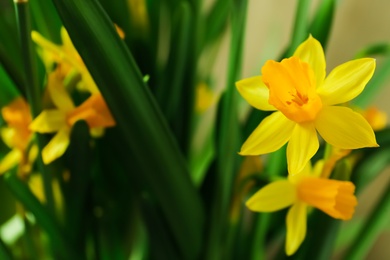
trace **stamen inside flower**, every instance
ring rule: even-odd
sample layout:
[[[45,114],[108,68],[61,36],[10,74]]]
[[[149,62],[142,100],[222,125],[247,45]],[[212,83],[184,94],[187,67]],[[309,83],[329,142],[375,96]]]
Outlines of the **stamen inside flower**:
[[[354,185],[350,182],[307,177],[301,180],[297,185],[297,192],[299,199],[314,207],[318,208],[334,218],[346,220],[351,219],[353,215],[355,206],[357,205],[357,200],[353,193],[355,189]]]
[[[274,106],[290,119],[298,123],[313,121],[316,117],[322,107],[322,103],[321,99],[316,92],[316,83],[314,73],[308,63],[302,61],[297,57],[293,57],[277,62],[270,60],[263,66],[262,71],[263,80],[269,89],[269,103]]]

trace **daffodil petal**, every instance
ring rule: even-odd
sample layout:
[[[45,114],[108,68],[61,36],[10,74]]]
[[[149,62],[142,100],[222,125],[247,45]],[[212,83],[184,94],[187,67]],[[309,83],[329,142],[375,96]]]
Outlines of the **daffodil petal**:
[[[323,108],[315,122],[316,128],[325,141],[338,148],[347,149],[356,149],[366,147],[377,147],[376,139],[372,128],[362,115],[353,111],[350,108],[338,106],[331,106]]]
[[[44,148],[42,151],[42,158],[44,163],[47,164],[51,163],[51,162],[60,157],[64,154],[66,150],[69,145],[70,140],[69,137],[69,130],[67,129],[61,129],[51,140]]]
[[[323,103],[329,105],[339,104],[350,101],[361,93],[368,82],[371,78],[374,72],[376,66],[375,63],[375,59],[369,58],[363,58],[361,59],[353,60],[345,63],[338,66],[333,70],[331,72],[325,80],[323,85],[318,88],[317,91],[321,98]]]
[[[236,86],[239,92],[244,99],[252,106],[260,110],[271,111],[277,110],[276,108],[268,103],[269,97],[269,91],[268,87],[264,84],[261,76],[254,76],[256,77],[247,78],[236,82]]]
[[[73,44],[65,27],[61,27],[61,31],[60,32],[64,50],[68,53],[69,53],[71,57],[79,57],[79,55]]]
[[[281,148],[290,139],[293,130],[296,123],[286,118],[282,113],[278,111],[265,118],[260,124],[253,132],[248,138],[243,145],[240,152],[241,155],[257,155],[269,153],[273,152]]]
[[[319,143],[316,130],[315,129],[314,124],[310,123],[304,124],[296,124],[287,147],[287,159],[289,174],[293,174],[292,175],[300,173],[305,167],[309,161],[314,155],[317,151],[319,147]]]
[[[48,88],[51,99],[57,108],[58,108],[63,111],[69,111],[75,108],[72,100],[70,96],[66,90],[58,74],[54,71],[54,72],[50,73],[48,77]]]
[[[310,35],[307,40],[300,44],[296,50],[293,56],[295,56],[299,58],[303,61],[308,63],[314,72],[317,86],[321,85],[325,78],[326,72],[326,65],[324,52],[322,47],[319,41],[314,38]]]
[[[63,111],[57,110],[51,109],[53,110],[45,110],[40,113],[33,121],[29,126],[29,130],[40,133],[52,133],[57,131],[65,127],[66,127],[66,115]]]
[[[287,180],[280,180],[267,185],[254,194],[246,203],[246,205],[250,210],[258,212],[271,212],[279,210],[289,206],[293,204],[296,200],[296,189],[294,184]]]
[[[0,162],[0,174],[2,174],[14,167],[17,164],[21,161],[22,155],[21,151],[17,149],[13,149],[3,157],[3,158]]]
[[[56,45],[52,43],[46,39],[39,33],[36,31],[32,31],[31,34],[32,40],[44,50],[49,52],[57,56],[57,57],[61,56],[62,51],[60,46]]]
[[[307,207],[305,203],[298,201],[289,209],[286,220],[287,231],[286,238],[286,243],[285,247],[286,253],[289,257],[290,256],[295,253],[303,241],[306,235],[307,215]]]

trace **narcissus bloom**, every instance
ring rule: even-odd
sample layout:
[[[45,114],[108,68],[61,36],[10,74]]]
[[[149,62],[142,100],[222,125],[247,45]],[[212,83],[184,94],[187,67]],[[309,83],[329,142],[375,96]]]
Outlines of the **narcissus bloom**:
[[[59,46],[53,43],[46,39],[36,31],[32,31],[31,35],[33,40],[41,49],[41,57],[49,74],[54,64],[56,64],[57,68],[60,68],[61,73],[64,78],[71,72],[78,72],[82,77],[82,82],[78,85],[82,90],[86,90],[92,93],[98,93],[99,91],[93,79],[73,44],[65,28],[63,26],[61,29],[61,36],[63,44]]]
[[[31,164],[35,161],[37,153],[37,149],[36,145],[30,145],[32,134],[28,127],[32,120],[29,107],[25,100],[19,96],[8,105],[2,108],[1,112],[4,120],[8,126],[1,129],[1,135],[4,142],[11,150],[0,162],[0,174],[4,173],[18,164],[21,166],[20,170],[24,173],[31,171]]]
[[[250,198],[245,204],[250,210],[258,212],[273,212],[290,206],[290,208],[287,214],[286,223],[287,229],[285,250],[287,255],[293,255],[304,240],[306,233],[307,211],[308,205],[319,209],[332,217],[337,219],[348,220],[352,218],[357,201],[354,195],[355,185],[351,182],[326,179],[318,177],[321,172],[322,164],[317,164],[313,171],[309,162],[302,172],[294,175],[290,175],[287,180],[281,180],[270,183],[261,189]]]
[[[48,82],[48,89],[50,97],[57,109],[45,109],[32,122],[29,127],[31,131],[42,133],[57,133],[44,148],[42,151],[42,158],[44,163],[47,164],[59,157],[65,152],[69,144],[69,137],[72,126],[79,120],[85,120],[91,130],[96,130],[101,128],[114,126],[115,122],[102,96],[98,93],[92,95],[79,106],[75,107],[69,95],[63,86],[59,75],[55,71],[49,75]]]
[[[287,158],[289,171],[292,175],[300,172],[316,152],[319,146],[317,131],[325,141],[336,147],[344,149],[353,149],[378,146],[372,128],[362,116],[347,107],[335,105],[350,101],[362,92],[365,86],[372,76],[375,69],[375,59],[365,58],[349,61],[337,67],[325,78],[325,57],[321,44],[310,35],[309,38],[299,46],[292,57],[278,62],[270,60],[262,67],[262,75],[237,81],[236,85],[241,95],[255,108],[268,111],[276,111],[262,121],[242,146],[240,155],[258,155],[273,152],[279,149],[288,142],[287,151]]]

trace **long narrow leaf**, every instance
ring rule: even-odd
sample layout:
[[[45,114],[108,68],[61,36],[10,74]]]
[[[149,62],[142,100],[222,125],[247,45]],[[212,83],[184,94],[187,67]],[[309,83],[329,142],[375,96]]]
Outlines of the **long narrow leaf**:
[[[117,122],[123,144],[134,156],[138,169],[133,173],[146,180],[160,204],[181,252],[187,258],[196,258],[199,253],[201,244],[203,220],[203,210],[199,196],[190,180],[187,166],[156,103],[147,87],[144,83],[141,75],[130,53],[115,31],[113,24],[99,4],[92,0],[81,1],[73,0],[67,1],[53,0],[58,11],[75,45],[105,98]]]

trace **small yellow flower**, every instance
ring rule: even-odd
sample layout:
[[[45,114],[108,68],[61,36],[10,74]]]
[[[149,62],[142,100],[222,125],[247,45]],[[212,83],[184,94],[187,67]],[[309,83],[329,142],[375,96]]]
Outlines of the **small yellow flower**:
[[[65,78],[72,70],[76,70],[82,77],[82,84],[77,85],[83,90],[87,90],[91,93],[98,93],[99,91],[93,79],[88,70],[74,46],[65,28],[61,27],[61,36],[63,44],[59,46],[53,43],[46,39],[36,31],[32,31],[31,35],[33,40],[41,49],[41,56],[49,74],[53,66],[55,63],[59,69],[60,67],[61,76]]]
[[[252,196],[245,204],[250,210],[258,212],[271,212],[290,207],[286,220],[287,231],[285,248],[287,256],[294,254],[304,240],[306,233],[307,207],[312,206],[319,209],[332,217],[337,219],[348,220],[352,218],[357,201],[356,197],[353,195],[355,188],[353,182],[332,180],[317,177],[321,172],[321,164],[317,164],[313,170],[309,162],[303,171],[293,176],[291,174],[287,180],[279,180],[265,186]]]
[[[55,71],[49,75],[48,82],[48,92],[53,102],[57,109],[47,109],[42,111],[29,126],[30,130],[41,133],[56,133],[52,140],[46,145],[42,151],[42,158],[44,163],[47,164],[59,157],[65,152],[69,144],[69,137],[72,126],[79,120],[85,120],[90,128],[91,131],[105,127],[110,127],[115,125],[115,122],[101,94],[97,93],[92,95],[79,106],[75,107],[71,98],[64,88],[59,75]]]
[[[26,102],[22,97],[18,97],[7,106],[3,107],[1,111],[3,118],[8,126],[1,129],[1,135],[4,142],[12,150],[0,161],[0,174],[4,173],[18,164],[21,166],[20,170],[24,173],[30,172],[32,163],[35,161],[37,153],[37,147],[33,144],[29,150],[29,146],[32,134],[28,127],[32,120],[28,104]]]
[[[217,102],[218,98],[217,94],[212,91],[208,86],[206,83],[202,82],[197,85],[196,90],[196,98],[195,111],[199,113],[200,114],[206,111],[211,107]]]
[[[387,116],[385,112],[379,110],[378,108],[374,107],[370,107],[363,111],[361,111],[361,113],[363,116],[368,122],[372,127],[374,131],[378,131],[383,129],[386,127],[387,121]]]
[[[131,21],[136,33],[147,33],[149,29],[149,19],[148,14],[147,5],[145,0],[128,0],[128,5],[131,16],[130,17]]]
[[[288,142],[287,151],[288,170],[293,174],[300,172],[317,151],[319,146],[317,131],[325,141],[336,147],[344,149],[353,149],[378,146],[376,142],[374,132],[366,120],[359,114],[347,107],[335,106],[351,100],[361,93],[375,71],[375,60],[370,58],[359,59],[347,62],[337,67],[325,78],[325,57],[321,44],[310,35],[309,38],[298,47],[293,56],[280,62],[272,61],[267,61],[262,70],[262,76],[257,76],[239,81],[236,85],[241,95],[255,108],[268,111],[276,111],[262,121],[242,146],[240,155],[258,155],[273,152],[279,149]]]

